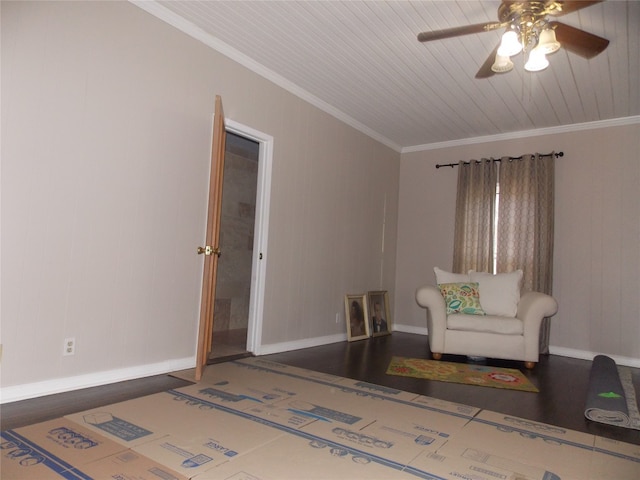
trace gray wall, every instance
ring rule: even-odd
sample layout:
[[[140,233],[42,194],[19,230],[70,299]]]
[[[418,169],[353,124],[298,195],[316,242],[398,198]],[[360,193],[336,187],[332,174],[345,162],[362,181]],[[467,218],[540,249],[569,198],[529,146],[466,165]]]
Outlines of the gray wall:
[[[455,169],[435,170],[435,163],[493,155],[564,149],[565,157],[558,161],[555,291],[561,306],[552,323],[551,346],[561,353],[605,352],[634,360],[640,358],[637,290],[640,285],[638,126],[607,128],[400,155],[127,2],[1,2],[2,23],[1,334],[2,402],[194,366],[203,260],[194,253],[204,238],[211,127],[214,95],[222,95],[226,117],[275,138],[262,344],[269,351],[344,338],[343,294],[388,289],[397,327],[425,333],[424,312],[415,305],[413,290],[432,279],[432,266],[450,267],[455,195]],[[63,339],[76,336],[76,355],[62,357]]]
[[[551,319],[550,352],[589,359],[597,352],[610,355],[627,364],[640,366],[640,197],[640,122],[636,117],[635,122],[617,126],[593,128],[520,139],[496,141],[436,150],[403,154],[401,162],[396,298],[396,317],[407,331],[426,331],[425,312],[415,303],[414,292],[419,285],[434,283],[433,266],[451,269],[454,220],[457,168],[434,168],[437,163],[450,163],[483,157],[518,156],[525,153],[563,151],[565,156],[556,160],[554,267],[553,292],[559,303],[559,312]]]
[[[400,155],[127,2],[2,2],[2,326],[2,401],[194,366],[203,260],[194,253],[204,238],[214,96],[222,95],[226,117],[275,138],[262,343],[274,350],[310,339],[329,340],[345,336],[343,294],[383,289],[393,292]],[[76,355],[61,356],[65,337],[76,337]],[[382,253],[383,222],[386,236]]]

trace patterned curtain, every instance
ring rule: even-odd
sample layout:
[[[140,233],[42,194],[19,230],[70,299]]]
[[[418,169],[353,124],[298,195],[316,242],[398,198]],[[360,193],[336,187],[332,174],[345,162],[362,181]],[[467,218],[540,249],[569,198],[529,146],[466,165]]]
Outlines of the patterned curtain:
[[[482,159],[481,161],[459,162],[458,171],[454,245],[453,272],[464,273],[471,269],[482,272],[492,272],[493,262],[494,211],[495,207],[497,172],[497,167],[495,161],[488,159]]]
[[[497,226],[497,272],[509,272],[519,269],[523,269],[523,291],[535,291],[552,294],[554,211],[554,175],[555,155],[543,156],[536,155],[525,155],[520,159],[502,158],[499,170],[499,210]],[[548,353],[549,331],[549,319],[544,319],[540,337],[540,353]]]

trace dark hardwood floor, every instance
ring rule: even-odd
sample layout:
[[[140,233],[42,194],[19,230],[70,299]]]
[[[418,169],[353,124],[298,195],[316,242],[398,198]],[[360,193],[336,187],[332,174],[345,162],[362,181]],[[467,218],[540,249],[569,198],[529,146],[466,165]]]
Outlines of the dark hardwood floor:
[[[487,361],[490,365],[520,369],[538,388],[540,393],[532,393],[431,381],[387,375],[385,373],[392,356],[430,358],[425,336],[396,332],[391,335],[354,342],[345,342],[265,356],[263,358],[290,365],[359,380],[473,406],[621,441],[640,445],[640,431],[594,423],[583,416],[592,362],[552,355],[541,356],[540,363],[532,370],[525,370],[521,362]],[[167,375],[153,377],[2,405],[0,409],[2,430],[35,423],[70,413],[182,386],[189,383]],[[633,378],[636,392],[640,392],[640,369],[633,369]],[[466,361],[465,357],[444,356],[443,361]]]
[[[584,417],[585,402],[588,389],[591,362],[552,355],[543,355],[534,369],[526,370],[521,362],[490,360],[485,364],[501,367],[519,369],[539,388],[539,393],[524,392],[416,379],[384,374],[392,356],[431,358],[425,336],[396,332],[388,336],[377,337],[362,341],[339,343],[302,350],[270,355],[265,357],[273,361],[376,384],[481,408],[626,442],[640,445],[640,431],[594,423]],[[636,392],[640,392],[640,369],[633,369],[633,378]],[[466,357],[445,355],[442,360],[466,362]]]
[[[191,385],[193,383],[168,375],[159,375],[149,377],[52,395],[0,405],[0,430],[6,430],[49,420],[73,413],[161,392],[170,389]]]

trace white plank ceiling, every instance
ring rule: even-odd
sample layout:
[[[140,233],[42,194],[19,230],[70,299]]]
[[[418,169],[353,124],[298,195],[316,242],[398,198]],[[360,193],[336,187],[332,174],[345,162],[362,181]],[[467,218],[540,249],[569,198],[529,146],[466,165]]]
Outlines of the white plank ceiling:
[[[416,35],[420,32],[497,20],[498,1],[378,1],[370,0],[332,1],[173,1],[132,2],[398,151],[407,151],[455,143],[466,139],[638,116],[640,111],[640,1],[609,0],[557,18],[562,22],[609,39],[611,43],[602,54],[588,60],[562,49],[549,57],[550,66],[541,73],[524,72],[522,56],[514,57],[515,70],[480,81],[474,78],[476,72],[499,42],[502,30],[425,43],[417,42]]]

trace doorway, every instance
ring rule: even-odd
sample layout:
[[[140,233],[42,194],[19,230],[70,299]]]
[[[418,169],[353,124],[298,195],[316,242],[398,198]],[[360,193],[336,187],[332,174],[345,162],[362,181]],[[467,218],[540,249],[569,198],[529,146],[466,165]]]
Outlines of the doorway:
[[[222,253],[218,260],[216,288],[214,303],[214,317],[210,350],[208,361],[214,363],[222,359],[226,360],[250,355],[247,342],[251,305],[252,274],[254,253],[260,145],[257,141],[227,130],[225,142],[224,167],[221,209],[219,246]]]
[[[216,94],[212,131],[211,166],[210,172],[206,227],[205,245],[197,248],[197,254],[204,254],[203,275],[200,303],[195,363],[195,380],[200,381],[207,363],[217,363],[209,360],[213,338],[215,314],[214,310],[218,263],[222,252],[219,246],[220,229],[222,210],[222,193],[224,189],[224,176],[225,140],[228,132],[235,134],[258,143],[259,147],[254,226],[250,288],[249,315],[247,329],[245,354],[261,355],[261,351],[264,298],[264,289],[266,278],[267,251],[269,218],[272,162],[273,158],[273,137],[231,120],[225,119],[222,106],[222,98]]]

